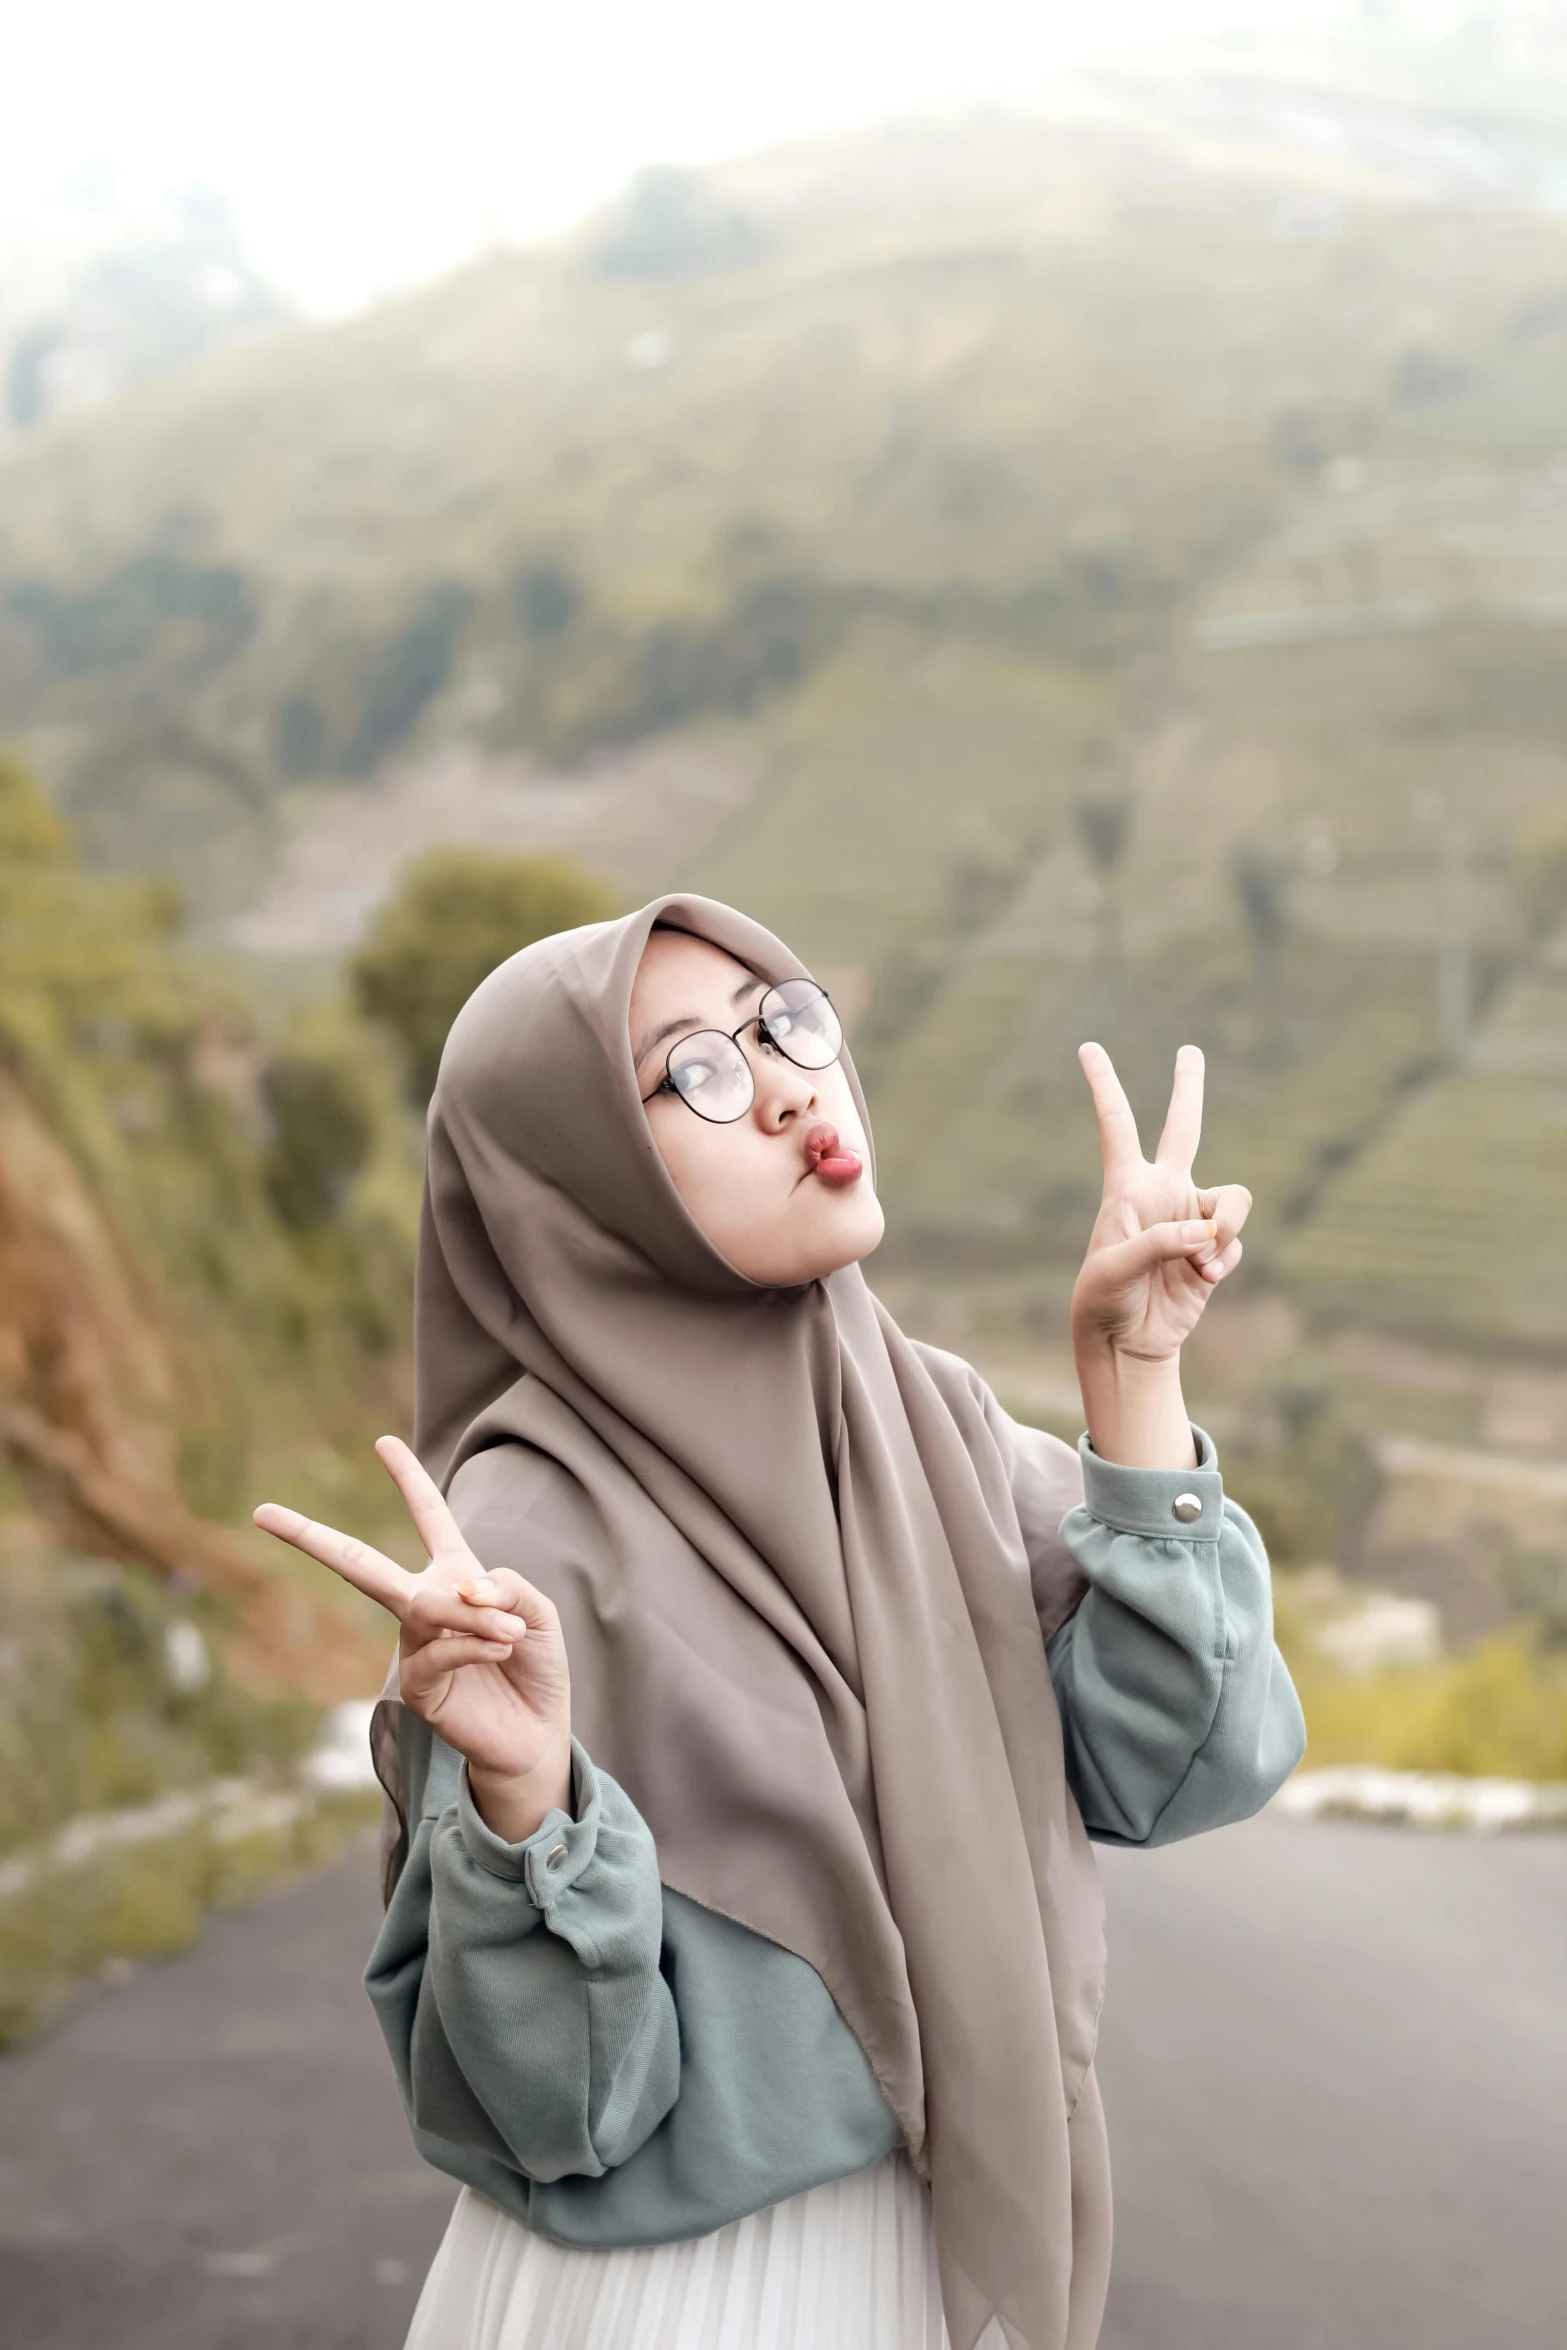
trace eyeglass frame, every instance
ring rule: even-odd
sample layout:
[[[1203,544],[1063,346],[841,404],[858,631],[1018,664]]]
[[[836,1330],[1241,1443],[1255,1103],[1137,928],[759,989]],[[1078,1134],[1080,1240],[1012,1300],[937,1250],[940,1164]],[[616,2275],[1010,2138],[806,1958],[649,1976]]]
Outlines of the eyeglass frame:
[[[739,1123],[756,1101],[756,1081],[749,1056],[739,1041],[748,1031],[763,1024],[765,1006],[770,996],[793,982],[787,980],[768,986],[756,1011],[732,1033],[712,1028],[697,1028],[672,1041],[665,1056],[664,1074],[648,1095],[639,1098],[645,1108],[666,1089],[705,1124]],[[673,1082],[670,1064],[676,1051],[694,1038],[704,1035],[720,1036],[739,1049],[751,1086],[751,1095],[731,1119],[713,1119],[698,1110]],[[828,991],[815,981],[808,981],[816,990],[816,998],[827,1004],[839,1026],[841,1043],[828,1061],[814,1065],[818,1069],[833,1067],[840,1060],[844,1041],[842,1021]],[[813,1065],[797,1061],[779,1041],[770,1039],[773,1048],[795,1068],[810,1070]],[[804,973],[795,975],[796,980],[809,978]]]

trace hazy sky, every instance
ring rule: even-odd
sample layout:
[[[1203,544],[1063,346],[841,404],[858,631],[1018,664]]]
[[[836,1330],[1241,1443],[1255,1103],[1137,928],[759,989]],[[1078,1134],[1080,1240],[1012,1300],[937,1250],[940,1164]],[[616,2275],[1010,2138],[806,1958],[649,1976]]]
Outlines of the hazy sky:
[[[529,235],[561,226],[649,161],[699,162],[797,132],[849,124],[974,93],[1025,95],[1065,60],[1171,34],[1333,14],[1330,0],[1018,0],[586,0],[136,0],[51,0],[10,14],[4,45],[6,97],[0,213],[14,221],[89,163],[108,160],[128,197],[192,181],[226,189],[261,267],[312,309],[335,310],[461,258],[493,230]]]

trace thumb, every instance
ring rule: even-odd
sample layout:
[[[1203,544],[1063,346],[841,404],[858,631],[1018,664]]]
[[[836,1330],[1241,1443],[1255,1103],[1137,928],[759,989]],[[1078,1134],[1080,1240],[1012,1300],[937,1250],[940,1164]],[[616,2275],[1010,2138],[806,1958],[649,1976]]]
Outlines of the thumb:
[[[500,1568],[489,1573],[473,1562],[470,1573],[456,1584],[458,1592],[473,1603],[496,1607],[521,1619],[530,1630],[545,1631],[556,1627],[559,1619],[552,1601],[513,1570]]]
[[[1091,1269],[1100,1283],[1112,1286],[1130,1282],[1149,1273],[1159,1263],[1183,1257],[1200,1263],[1216,1246],[1216,1223],[1210,1219],[1161,1222],[1094,1255],[1085,1270]]]

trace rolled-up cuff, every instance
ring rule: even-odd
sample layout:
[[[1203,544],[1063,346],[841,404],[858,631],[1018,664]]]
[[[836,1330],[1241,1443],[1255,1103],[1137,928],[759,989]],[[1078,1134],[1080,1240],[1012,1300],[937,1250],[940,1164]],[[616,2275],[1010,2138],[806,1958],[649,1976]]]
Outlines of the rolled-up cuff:
[[[490,1874],[522,1883],[537,1907],[544,1910],[580,1877],[595,1856],[602,1805],[601,1788],[595,1768],[581,1743],[572,1739],[574,1818],[560,1808],[552,1809],[530,1837],[514,1845],[499,1838],[482,1819],[472,1796],[466,1761],[460,1773],[457,1806],[461,1836],[472,1858]]]
[[[1180,1471],[1130,1467],[1105,1460],[1095,1453],[1085,1433],[1078,1442],[1084,1480],[1084,1506],[1091,1516],[1116,1531],[1137,1536],[1189,1542],[1218,1540],[1223,1517],[1223,1486],[1212,1438],[1194,1424],[1192,1432],[1198,1455],[1198,1467]]]

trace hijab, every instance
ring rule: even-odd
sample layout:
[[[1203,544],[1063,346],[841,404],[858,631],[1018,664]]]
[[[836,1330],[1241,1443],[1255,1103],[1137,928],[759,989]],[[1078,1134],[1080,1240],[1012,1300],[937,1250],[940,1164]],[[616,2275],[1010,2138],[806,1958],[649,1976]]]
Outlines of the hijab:
[[[1108,2251],[1108,2180],[1091,2066],[1103,1974],[1102,1907],[1093,1859],[1068,1786],[1044,1642],[1083,1588],[1056,1530],[1080,1490],[1068,1448],[1010,1421],[969,1366],[906,1339],[854,1266],[788,1290],[757,1286],[716,1253],[686,1210],[660,1159],[639,1097],[627,1028],[632,981],[655,924],[707,939],[771,985],[803,968],[774,936],[727,906],[670,895],[624,918],[546,938],[485,980],[453,1024],[432,1103],[416,1297],[417,1449],[484,1565],[518,1570],[557,1603],[572,1669],[574,1731],[648,1821],[665,1885],[794,1952],[817,1970],[872,2066],[931,2194],[948,2325],[956,2350],[969,2350],[994,2317],[1014,2350],[1087,2350],[1097,2336]]]

